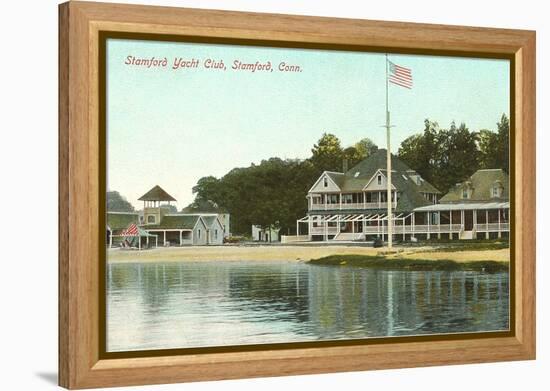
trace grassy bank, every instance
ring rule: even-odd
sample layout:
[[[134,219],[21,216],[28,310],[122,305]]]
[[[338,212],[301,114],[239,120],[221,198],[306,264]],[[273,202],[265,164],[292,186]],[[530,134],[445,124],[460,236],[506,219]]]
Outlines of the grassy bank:
[[[420,247],[432,247],[432,251],[444,252],[463,251],[480,251],[491,250],[508,249],[510,245],[509,241],[507,239],[479,240],[456,240],[440,239],[442,240],[434,239],[429,240],[423,240],[416,243],[411,242],[407,242],[407,247],[412,249]]]
[[[307,263],[319,265],[326,265],[346,267],[359,267],[376,268],[388,270],[422,270],[445,271],[466,270],[492,272],[509,271],[509,263],[489,260],[463,261],[459,262],[447,259],[413,259],[401,258],[393,256],[373,255],[362,255],[354,254],[352,255],[333,255],[311,260]]]

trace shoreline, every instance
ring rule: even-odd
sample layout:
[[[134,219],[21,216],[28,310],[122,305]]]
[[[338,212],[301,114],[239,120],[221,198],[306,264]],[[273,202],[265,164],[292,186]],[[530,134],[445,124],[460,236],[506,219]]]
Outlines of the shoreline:
[[[395,247],[394,251],[388,253],[383,249],[349,244],[351,245],[294,245],[282,246],[278,245],[252,246],[197,246],[160,248],[138,251],[115,249],[107,249],[107,263],[143,263],[166,262],[208,262],[265,261],[306,262],[311,260],[333,256],[346,256],[350,255],[359,256],[382,257],[388,260],[399,259],[430,261],[437,262],[441,261],[468,262],[480,262],[484,261],[509,262],[510,252],[509,248],[475,250],[466,247],[462,250],[454,248],[450,249],[440,249],[436,246],[402,247]]]

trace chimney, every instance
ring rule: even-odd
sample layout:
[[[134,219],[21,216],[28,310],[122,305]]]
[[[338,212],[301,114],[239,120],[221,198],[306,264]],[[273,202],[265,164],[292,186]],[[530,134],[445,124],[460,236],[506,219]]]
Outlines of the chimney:
[[[345,174],[348,170],[348,160],[349,159],[345,158],[343,160],[343,171]]]

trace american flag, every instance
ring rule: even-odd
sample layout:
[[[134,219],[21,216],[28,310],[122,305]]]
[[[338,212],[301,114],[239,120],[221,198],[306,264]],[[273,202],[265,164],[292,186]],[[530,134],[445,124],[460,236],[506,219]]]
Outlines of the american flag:
[[[136,224],[134,223],[132,223],[129,227],[122,231],[122,236],[129,237],[134,236],[138,236],[138,228]]]
[[[388,60],[389,66],[389,82],[406,88],[411,89],[413,85],[411,69],[395,64]]]

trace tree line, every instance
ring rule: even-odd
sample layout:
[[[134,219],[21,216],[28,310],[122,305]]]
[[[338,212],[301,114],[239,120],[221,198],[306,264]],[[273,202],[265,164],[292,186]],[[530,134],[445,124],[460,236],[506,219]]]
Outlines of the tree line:
[[[337,136],[325,132],[312,148],[310,157],[304,160],[271,158],[246,167],[234,168],[221,178],[210,176],[200,178],[192,190],[195,197],[194,202],[184,208],[182,212],[223,212],[231,214],[231,229],[234,234],[249,235],[252,224],[264,227],[274,226],[281,229],[281,234],[295,233],[296,219],[305,216],[307,209],[306,194],[324,170],[342,172],[344,160],[350,168],[376,151],[378,147],[372,140],[365,138],[345,148]],[[495,131],[486,130],[470,131],[464,122],[458,126],[453,122],[446,130],[437,123],[426,118],[423,131],[406,138],[400,145],[397,156],[444,194],[455,184],[464,180],[480,168],[501,168],[508,172],[509,158],[509,120],[503,113]],[[107,210],[115,210],[120,207],[127,211],[134,210],[116,191],[107,196]]]
[[[398,157],[444,194],[457,183],[463,181],[479,169],[485,169],[500,168],[507,172],[509,171],[509,120],[504,113],[497,124],[497,132],[484,129],[472,133],[464,122],[457,126],[453,121],[448,129],[441,128],[438,123],[425,119],[423,132],[410,136],[401,143],[398,152]]]
[[[185,208],[183,212],[226,212],[231,214],[231,228],[233,233],[248,235],[252,225],[258,225],[266,228],[272,226],[280,228],[282,233],[294,232],[297,218],[304,216],[307,210],[306,196],[308,191],[323,171],[342,171],[343,161],[347,160],[350,167],[367,157],[378,148],[370,139],[363,139],[351,146],[343,148],[339,139],[334,134],[324,133],[311,150],[311,156],[306,160],[271,158],[243,168],[235,168],[219,179],[212,176],[200,178],[192,190],[195,195],[195,201]]]

